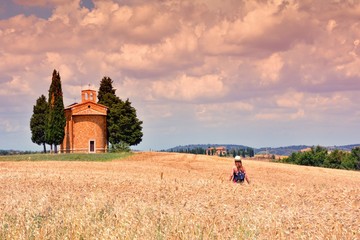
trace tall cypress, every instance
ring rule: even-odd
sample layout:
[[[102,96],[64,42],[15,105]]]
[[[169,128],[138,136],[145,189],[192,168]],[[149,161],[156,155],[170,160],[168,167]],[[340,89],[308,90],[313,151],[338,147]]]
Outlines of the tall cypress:
[[[115,134],[112,132],[117,130],[109,131],[111,130],[113,125],[112,123],[111,114],[115,111],[111,111],[112,106],[117,103],[121,102],[121,101],[115,94],[115,90],[112,85],[113,82],[111,78],[109,77],[104,76],[101,81],[100,83],[100,87],[98,93],[98,103],[104,105],[108,107],[107,118],[107,130],[107,142],[113,143],[114,141],[112,137],[111,136],[111,141],[109,136]]]
[[[43,94],[37,99],[36,104],[33,108],[33,114],[30,121],[30,127],[32,136],[31,138],[32,142],[37,143],[35,144],[41,145],[42,143],[43,147],[44,153],[46,153],[46,140],[45,136],[46,126],[47,122],[46,121],[47,117],[48,105],[46,98]]]
[[[107,117],[107,126],[108,140],[112,146],[119,144],[127,144],[130,146],[139,144],[142,140],[143,133],[142,132],[142,123],[137,117],[135,108],[131,106],[131,103],[128,98],[125,102],[115,95],[115,90],[112,85],[113,81],[108,77],[104,77],[101,81],[98,95],[99,103],[104,105],[108,107],[109,109]]]
[[[108,94],[115,96],[115,90],[112,85],[113,81],[112,80],[110,77],[104,76],[100,83],[100,87],[98,93],[98,99],[100,104],[104,104],[105,106],[105,95]]]
[[[143,135],[142,130],[142,126],[141,126],[143,122],[138,119],[137,117],[136,110],[135,108],[131,106],[131,103],[128,98],[124,103],[123,105],[124,113],[122,116],[120,123],[122,126],[121,131],[122,129],[123,135],[123,141],[129,144],[130,146],[139,144],[142,140]]]
[[[54,69],[52,77],[52,82],[50,86],[48,102],[49,108],[47,123],[46,136],[47,143],[51,145],[54,144],[54,150],[57,154],[57,145],[61,144],[63,140],[65,134],[65,130],[66,120],[64,110],[63,96],[61,84],[60,74]]]

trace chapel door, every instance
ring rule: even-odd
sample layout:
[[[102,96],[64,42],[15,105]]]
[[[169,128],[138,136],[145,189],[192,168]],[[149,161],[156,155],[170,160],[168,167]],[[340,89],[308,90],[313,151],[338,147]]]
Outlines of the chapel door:
[[[95,141],[91,140],[90,139],[89,148],[89,152],[95,152]]]

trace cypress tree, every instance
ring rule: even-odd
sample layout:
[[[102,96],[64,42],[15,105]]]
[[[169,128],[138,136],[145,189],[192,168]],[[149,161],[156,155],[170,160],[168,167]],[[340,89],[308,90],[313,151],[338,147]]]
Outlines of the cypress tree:
[[[65,128],[66,122],[64,110],[63,96],[62,91],[60,75],[56,70],[53,71],[52,82],[50,86],[48,102],[49,108],[47,123],[46,134],[46,139],[47,143],[51,145],[54,144],[54,150],[57,154],[57,145],[61,144],[63,140],[65,133]]]
[[[114,124],[117,115],[118,115],[115,110],[110,110],[112,109],[114,105],[122,103],[121,99],[116,96],[115,94],[115,90],[112,85],[113,82],[111,78],[104,76],[100,83],[100,87],[98,93],[98,103],[104,105],[108,107],[107,120],[107,142],[113,143],[118,142],[116,135],[118,135],[116,133],[118,130],[116,126]]]
[[[143,133],[142,132],[142,123],[137,117],[135,108],[131,106],[131,103],[128,98],[125,102],[115,95],[115,90],[112,85],[113,81],[108,77],[104,77],[101,81],[98,96],[98,103],[102,104],[108,107],[109,111],[107,117],[107,124],[108,140],[113,147],[119,144],[126,144],[130,146],[139,144],[142,140]]]
[[[143,122],[138,119],[137,117],[136,110],[135,108],[131,106],[131,103],[128,98],[124,103],[123,105],[124,111],[124,113],[120,122],[123,135],[122,141],[123,141],[129,144],[130,146],[139,144],[142,140],[143,135],[142,130],[142,126],[141,126]]]
[[[39,145],[43,144],[43,150],[45,154],[46,152],[46,140],[45,136],[46,128],[46,123],[48,108],[48,104],[45,96],[43,95],[42,95],[37,99],[36,104],[33,108],[33,114],[30,121],[30,127],[32,135],[31,140],[35,143]]]
[[[110,94],[114,96],[115,96],[115,91],[117,91],[113,88],[112,83],[113,83],[112,79],[106,76],[104,76],[100,83],[100,87],[98,93],[98,99],[100,104],[104,104],[105,105],[104,101],[105,97],[106,94]]]

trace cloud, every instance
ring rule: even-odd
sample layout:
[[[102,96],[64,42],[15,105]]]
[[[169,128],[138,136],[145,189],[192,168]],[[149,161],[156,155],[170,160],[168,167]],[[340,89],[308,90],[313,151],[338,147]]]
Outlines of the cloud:
[[[280,73],[281,70],[284,65],[284,62],[281,56],[277,53],[273,54],[267,59],[262,60],[258,61],[258,65],[257,67],[260,73],[261,80],[262,79],[259,84],[265,85],[278,82],[279,81]]]
[[[8,97],[11,96],[26,95],[32,92],[31,91],[30,83],[23,79],[19,76],[13,76],[11,80],[1,83],[0,84],[0,96]]]
[[[0,119],[0,132],[7,132],[5,133],[13,132],[17,132],[15,131],[19,130],[19,126],[14,126],[12,122],[8,120]]]
[[[349,98],[349,94],[343,93],[333,93],[328,96],[326,95],[319,95],[319,94],[312,96],[307,97],[305,102],[309,108],[313,109],[315,111],[320,109],[323,111],[336,111],[335,113],[339,110],[344,110],[348,107],[347,111],[354,107],[353,103],[353,99]]]
[[[303,118],[304,118],[305,114],[305,113],[304,109],[299,109],[295,112],[285,112],[281,111],[267,112],[256,113],[255,118],[257,120],[267,120],[281,122],[285,122],[291,120],[291,121],[296,120]]]
[[[240,121],[244,121],[246,119],[252,114],[254,110],[254,106],[250,103],[245,102],[241,101],[225,103],[218,102],[218,103],[203,104],[199,104],[195,106],[195,119],[206,126],[212,127],[224,125],[224,124],[234,126],[238,125]]]
[[[207,98],[210,99],[215,98],[217,99],[225,96],[228,90],[224,84],[224,80],[221,76],[213,75],[207,75],[199,77],[195,77],[184,75],[180,75],[174,80],[164,82],[160,81],[154,81],[152,88],[154,95],[161,98],[168,99],[175,101],[183,100],[181,101],[195,101],[199,99]]]
[[[334,30],[337,25],[336,21],[332,19],[333,20],[329,20],[327,25],[326,30],[330,33]]]
[[[204,30],[201,42],[206,53],[217,55],[221,54],[234,55],[242,55],[254,57],[263,57],[270,54],[274,51],[285,51],[298,42],[312,42],[314,37],[312,33],[315,29],[316,22],[307,17],[307,14],[301,11],[297,3],[290,0],[285,8],[281,2],[273,1],[272,2],[250,1],[244,3],[247,11],[233,20],[223,19],[210,28]],[[267,19],[264,21],[259,21],[259,19]],[[302,18],[302,22],[297,20]]]
[[[69,3],[69,0],[13,0],[15,3],[19,5],[32,7],[36,6],[40,6],[42,7],[50,5],[53,6],[67,4]],[[78,2],[80,1],[76,0],[76,2]]]
[[[296,108],[302,105],[303,103],[304,97],[304,93],[298,92],[290,91],[280,96],[276,97],[276,102],[277,106],[284,108]]]
[[[143,118],[149,121],[150,132],[161,125],[173,132],[182,131],[173,126],[198,125],[197,130],[207,132],[207,127],[225,126],[222,131],[232,132],[239,120],[257,130],[266,122],[292,123],[335,121],[341,115],[353,119],[357,119],[360,84],[359,39],[360,33],[358,19],[360,5],[355,1],[275,1],[197,0],[193,1],[95,0],[90,8],[83,1],[56,0],[16,0],[17,8],[40,9],[51,13],[46,19],[38,12],[18,14],[14,11],[0,21],[0,100],[4,112],[31,111],[32,105],[41,94],[47,95],[53,69],[60,70],[65,102],[69,105],[79,98],[81,86],[89,84],[96,89],[103,76],[111,77],[119,95],[122,99],[130,98]],[[8,101],[9,96],[18,98],[12,102]]]

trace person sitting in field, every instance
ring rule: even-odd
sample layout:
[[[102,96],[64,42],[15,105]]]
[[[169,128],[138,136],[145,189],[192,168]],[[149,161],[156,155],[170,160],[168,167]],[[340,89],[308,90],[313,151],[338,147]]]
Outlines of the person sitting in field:
[[[235,165],[233,168],[233,172],[231,176],[230,175],[230,180],[231,180],[235,183],[243,183],[245,179],[249,185],[250,183],[250,181],[246,173],[246,171],[243,165],[242,166],[242,161],[240,156],[236,156],[235,159]]]

